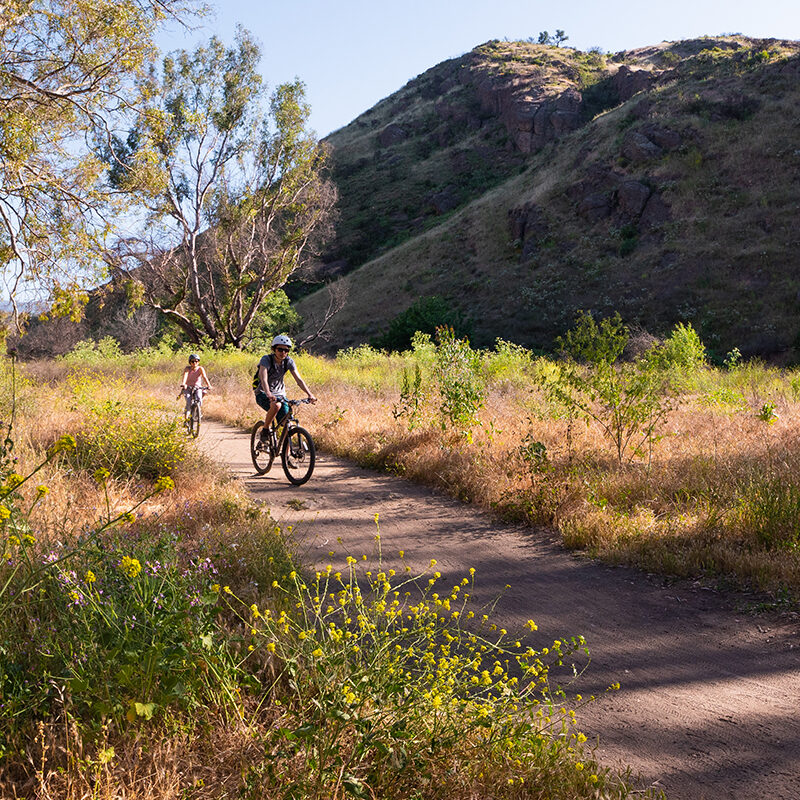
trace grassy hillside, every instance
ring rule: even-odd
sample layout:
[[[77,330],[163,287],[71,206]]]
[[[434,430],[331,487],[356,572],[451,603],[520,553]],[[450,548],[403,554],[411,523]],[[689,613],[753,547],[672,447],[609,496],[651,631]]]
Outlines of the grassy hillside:
[[[577,310],[620,311],[625,321],[661,334],[677,321],[691,321],[715,354],[738,346],[743,353],[795,358],[800,330],[799,283],[793,261],[798,251],[796,187],[799,167],[796,112],[800,98],[800,43],[727,38],[674,43],[607,57],[521,43],[491,43],[462,58],[433,69],[372,110],[377,123],[359,139],[352,125],[331,137],[341,196],[340,253],[384,252],[341,278],[349,287],[349,305],[336,321],[333,347],[357,344],[384,330],[390,320],[420,297],[440,295],[472,318],[476,344],[488,345],[498,337],[545,349],[571,322]],[[487,190],[448,213],[392,228],[389,236],[359,234],[351,224],[353,203],[360,203],[363,219],[386,220],[391,210],[405,214],[411,176],[428,172],[434,184],[472,176],[468,163],[442,177],[435,166],[453,155],[453,147],[414,159],[415,136],[394,144],[403,173],[395,178],[341,154],[375,146],[377,128],[409,124],[452,93],[471,92],[484,104],[496,103],[494,116],[458,145],[466,152],[483,133],[506,139],[504,160],[484,152],[485,169],[499,179],[477,181]],[[563,117],[569,125],[538,138],[526,132],[526,113],[544,106],[543,92],[553,99],[550,127]],[[324,298],[312,294],[297,305],[304,317],[318,310]],[[580,105],[562,114],[565,92],[580,91]],[[452,86],[440,77],[457,69],[472,76]]]

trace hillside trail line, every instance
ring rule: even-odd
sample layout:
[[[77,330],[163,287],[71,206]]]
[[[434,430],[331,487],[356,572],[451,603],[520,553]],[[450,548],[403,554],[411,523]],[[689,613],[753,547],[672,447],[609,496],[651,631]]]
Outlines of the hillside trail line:
[[[751,613],[742,609],[746,596],[721,594],[690,582],[672,584],[632,569],[609,566],[567,553],[547,531],[503,524],[486,513],[399,478],[373,472],[321,453],[310,483],[300,487],[290,486],[277,462],[266,476],[257,476],[250,463],[249,434],[206,420],[198,442],[205,452],[230,470],[254,498],[266,504],[279,524],[292,527],[301,559],[306,565],[336,563],[347,555],[375,557],[376,514],[378,514],[384,567],[399,566],[399,549],[412,569],[425,569],[434,558],[447,588],[476,568],[476,597],[485,601],[501,596],[491,619],[512,632],[521,631],[530,617],[540,626],[535,647],[580,634],[585,636],[592,660],[567,693],[600,697],[578,712],[578,728],[599,745],[595,754],[606,767],[629,767],[642,778],[640,786],[657,785],[673,800],[800,800],[800,621],[795,613]],[[615,681],[623,685],[619,692],[603,693]]]

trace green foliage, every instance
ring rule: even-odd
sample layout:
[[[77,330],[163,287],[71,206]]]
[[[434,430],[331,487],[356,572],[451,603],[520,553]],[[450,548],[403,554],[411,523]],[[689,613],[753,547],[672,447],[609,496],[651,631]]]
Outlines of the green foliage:
[[[6,439],[0,460],[0,550],[4,555],[0,565],[0,611],[5,621],[0,639],[0,723],[0,758],[8,752],[8,736],[25,719],[45,713],[52,701],[52,683],[63,685],[82,712],[85,696],[89,691],[91,712],[99,718],[125,711],[109,702],[111,697],[150,701],[154,694],[153,651],[144,652],[132,642],[143,635],[162,639],[158,652],[176,659],[180,654],[165,643],[181,633],[175,619],[163,613],[169,592],[162,575],[156,575],[143,595],[116,573],[135,579],[142,569],[138,560],[115,550],[113,530],[135,518],[134,511],[153,494],[174,487],[169,479],[160,479],[152,492],[125,512],[111,512],[106,490],[106,516],[89,529],[84,529],[76,543],[38,541],[41,525],[34,526],[34,517],[50,491],[46,485],[26,486],[45,465],[75,451],[75,438],[65,435],[50,447],[45,460],[24,477],[9,470],[10,438]],[[109,579],[98,593],[95,576],[105,574],[101,565],[108,565]],[[181,590],[176,597],[187,607],[184,616],[190,621],[187,596]],[[105,487],[108,471],[99,470],[95,478]],[[142,715],[152,716],[152,707],[142,705]]]
[[[270,349],[272,339],[277,331],[285,332],[291,335],[295,335],[301,325],[301,319],[292,306],[285,292],[280,288],[270,294],[259,309],[246,335],[246,348],[255,352],[262,351],[266,352]]]
[[[543,373],[540,381],[550,401],[563,408],[570,414],[594,420],[614,446],[617,462],[643,455],[645,445],[649,456],[656,438],[656,430],[671,408],[668,381],[662,370],[647,354],[630,363],[614,364],[624,348],[629,335],[618,314],[604,319],[597,325],[590,314],[581,314],[574,329],[568,332],[561,341],[563,349],[574,358],[580,358],[589,364],[583,367],[570,358],[556,373]]]
[[[574,328],[567,332],[564,337],[557,337],[556,342],[557,347],[573,359],[593,365],[614,363],[622,353],[628,341],[630,334],[628,328],[624,325],[618,312],[611,317],[603,318],[598,326],[591,312],[579,311]]]
[[[58,359],[69,364],[91,365],[95,366],[118,359],[123,355],[119,343],[114,337],[106,336],[96,342],[92,340],[84,340],[76,344],[71,351]]]
[[[186,455],[187,444],[178,419],[165,414],[162,408],[155,404],[136,404],[135,386],[87,373],[79,373],[70,377],[70,387],[76,402],[86,415],[86,420],[75,436],[77,446],[69,456],[70,461],[76,468],[92,472],[99,468],[105,469],[117,477],[129,477],[138,476],[151,479],[171,474]]]
[[[453,329],[458,337],[468,337],[471,326],[461,313],[453,309],[451,305],[441,297],[435,295],[419,299],[407,309],[396,316],[390,323],[386,332],[372,341],[372,345],[378,349],[399,352],[406,350],[412,345],[414,334],[419,332],[433,335],[440,326],[447,326]]]
[[[742,354],[738,347],[735,347],[727,353],[723,362],[723,366],[727,369],[732,370],[739,366],[742,360]]]
[[[706,349],[698,334],[690,324],[678,323],[668,338],[659,346],[652,348],[647,355],[653,364],[663,369],[677,368],[685,373],[702,367],[706,362],[707,356]]]
[[[497,338],[495,345],[495,350],[488,358],[486,366],[487,375],[493,379],[504,379],[513,382],[523,382],[528,380],[528,375],[533,365],[533,355],[530,350],[520,345]]]
[[[485,403],[486,388],[482,374],[482,358],[480,353],[471,349],[468,340],[457,338],[452,328],[441,327],[437,330],[438,344],[433,370],[440,397],[440,410],[443,430],[450,426],[470,436],[469,429],[477,423],[479,413]]]
[[[108,218],[115,208],[115,198],[102,181],[103,167],[92,148],[93,140],[106,141],[108,130],[119,124],[118,110],[135,107],[140,99],[135,80],[147,67],[158,29],[166,17],[181,19],[193,4],[192,0],[59,0],[23,0],[4,4],[0,22],[0,152],[0,268],[11,287],[30,279],[56,289],[56,305],[72,317],[80,313],[81,292],[75,280],[97,278],[105,256]]]

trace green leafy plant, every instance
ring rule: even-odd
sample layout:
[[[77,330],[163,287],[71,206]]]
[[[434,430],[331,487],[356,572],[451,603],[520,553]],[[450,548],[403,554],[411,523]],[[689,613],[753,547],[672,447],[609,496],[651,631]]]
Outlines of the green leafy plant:
[[[543,373],[540,380],[550,401],[576,414],[599,424],[604,434],[613,443],[618,463],[643,454],[643,446],[651,454],[658,426],[665,418],[672,405],[668,392],[668,382],[663,373],[647,354],[630,363],[616,363],[628,340],[628,330],[622,323],[619,314],[603,319],[599,326],[589,314],[581,313],[575,327],[559,341],[568,358],[555,372]],[[589,364],[579,364],[575,359],[581,359]]]
[[[462,314],[452,308],[452,305],[439,296],[434,295],[419,299],[407,309],[396,316],[389,324],[387,331],[381,336],[374,339],[372,343],[375,348],[398,352],[408,349],[412,344],[414,334],[420,332],[433,335],[440,326],[451,327],[457,337],[466,337],[470,335],[471,326]]]
[[[479,412],[485,403],[486,387],[481,373],[482,361],[480,353],[472,350],[467,339],[458,339],[452,328],[442,327],[437,330],[438,345],[433,370],[440,396],[440,410],[443,430],[450,426],[462,432],[470,439],[470,428],[477,423]]]

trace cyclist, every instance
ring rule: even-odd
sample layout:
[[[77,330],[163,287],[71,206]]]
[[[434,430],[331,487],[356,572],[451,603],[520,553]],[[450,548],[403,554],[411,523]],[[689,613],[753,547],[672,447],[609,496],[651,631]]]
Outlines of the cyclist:
[[[289,412],[284,381],[286,371],[290,372],[302,391],[306,393],[311,403],[316,403],[316,398],[299,375],[294,361],[289,354],[293,345],[291,339],[286,334],[278,334],[272,341],[272,352],[263,356],[259,362],[253,385],[256,403],[266,411],[265,424],[262,430],[262,437],[266,437],[272,420],[277,416],[279,425]]]
[[[183,395],[185,399],[184,419],[188,419],[192,398],[192,390],[196,387],[206,388],[207,392],[211,390],[211,386],[205,370],[200,364],[199,356],[193,353],[189,356],[188,365],[184,369],[178,399]],[[198,402],[201,406],[204,393],[202,391],[198,393]]]

